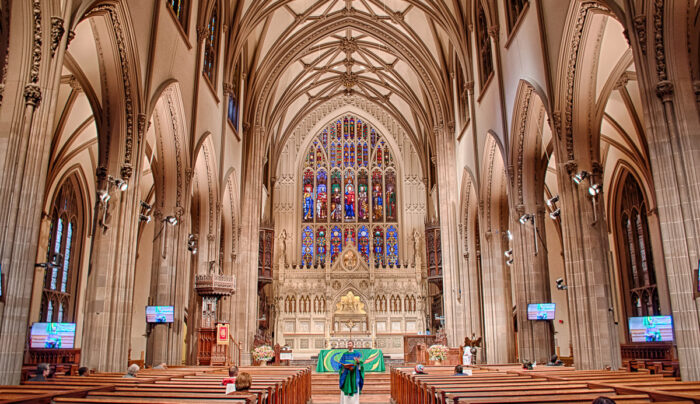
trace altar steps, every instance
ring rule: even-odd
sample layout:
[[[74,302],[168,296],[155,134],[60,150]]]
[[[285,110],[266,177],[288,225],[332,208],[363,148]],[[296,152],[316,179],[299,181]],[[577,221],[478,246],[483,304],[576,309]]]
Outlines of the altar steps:
[[[312,404],[338,404],[340,391],[338,385],[338,375],[334,373],[318,373],[312,372]],[[364,386],[361,399],[362,404],[386,403],[390,402],[390,373],[366,373]]]

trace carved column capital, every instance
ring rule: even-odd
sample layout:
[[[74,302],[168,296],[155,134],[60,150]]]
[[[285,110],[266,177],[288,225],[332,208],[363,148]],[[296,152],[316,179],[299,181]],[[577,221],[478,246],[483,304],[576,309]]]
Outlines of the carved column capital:
[[[41,88],[37,84],[30,83],[25,86],[24,90],[25,104],[30,105],[36,108],[40,105],[42,98]]]
[[[133,168],[130,164],[126,163],[121,167],[120,171],[120,175],[122,179],[126,181],[127,180],[132,177],[133,172]]]
[[[230,96],[234,94],[234,86],[233,84],[228,82],[224,82],[223,85],[223,92],[225,96]]]
[[[98,180],[99,181],[103,181],[107,179],[107,171],[106,167],[100,166],[99,165],[96,169],[96,177]]]
[[[576,173],[578,168],[578,164],[576,161],[572,160],[568,161],[567,161],[564,166],[566,170],[569,175]]]
[[[197,35],[197,39],[198,43],[202,43],[205,40],[208,30],[206,26],[198,26],[196,30]]]
[[[656,93],[659,98],[664,102],[670,101],[673,95],[674,91],[674,86],[672,82],[667,80],[662,80],[657,83],[656,89]]]

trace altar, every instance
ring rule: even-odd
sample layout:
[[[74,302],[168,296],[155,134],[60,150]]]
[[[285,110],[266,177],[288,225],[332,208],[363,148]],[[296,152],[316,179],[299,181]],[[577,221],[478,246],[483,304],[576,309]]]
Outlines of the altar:
[[[320,373],[327,372],[331,372],[338,373],[341,365],[338,362],[347,349],[322,349],[319,353],[316,372]],[[385,367],[383,352],[379,349],[357,349],[356,347],[355,351],[361,352],[364,365],[365,372],[385,372]]]

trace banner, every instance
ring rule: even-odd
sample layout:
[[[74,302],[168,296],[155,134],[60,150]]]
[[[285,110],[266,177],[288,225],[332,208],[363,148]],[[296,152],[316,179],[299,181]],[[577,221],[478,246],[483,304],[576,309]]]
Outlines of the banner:
[[[338,372],[340,367],[339,361],[343,354],[343,353],[347,352],[347,349],[322,349],[319,354],[316,372]],[[365,372],[385,372],[385,367],[384,360],[382,351],[378,349],[366,349],[356,348],[355,351],[361,352],[364,365]]]
[[[216,331],[217,337],[217,345],[228,345],[229,343],[229,324],[217,324],[216,328],[217,332]]]

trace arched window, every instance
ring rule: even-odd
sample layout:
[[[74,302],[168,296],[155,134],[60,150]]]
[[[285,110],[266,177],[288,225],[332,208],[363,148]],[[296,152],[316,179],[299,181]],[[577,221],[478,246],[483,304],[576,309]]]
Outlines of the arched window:
[[[166,3],[180,24],[183,30],[186,32],[187,28],[189,9],[190,4],[188,0],[166,0]]]
[[[215,82],[217,66],[218,54],[219,30],[219,5],[217,0],[213,8],[207,25],[204,49],[204,59],[203,72],[213,86],[217,83]]]
[[[488,33],[488,24],[485,12],[480,0],[476,0],[476,37],[477,47],[479,54],[480,83],[482,88],[485,84],[493,72],[491,40]]]
[[[626,173],[622,184],[622,188],[618,190],[618,211],[619,219],[617,229],[617,241],[620,254],[620,267],[623,292],[627,302],[626,307],[628,316],[652,316],[661,314],[660,304],[652,253],[647,214],[647,204],[641,188],[633,175]]]
[[[385,138],[366,122],[352,115],[346,115],[330,123],[317,134],[305,152],[300,174],[301,178],[301,220],[304,224],[302,231],[302,266],[326,265],[328,255],[332,264],[346,246],[355,245],[367,264],[370,256],[374,254],[376,265],[383,266],[387,265],[399,267],[399,231],[398,224],[399,210],[397,173],[395,159]],[[316,245],[310,251],[309,245]]]
[[[506,0],[506,11],[508,23],[508,28],[509,32],[514,28],[518,21],[520,16],[523,12],[528,4],[529,0]]]
[[[61,186],[55,196],[51,209],[51,220],[46,261],[49,263],[45,270],[40,317],[40,321],[47,322],[74,322],[75,294],[82,244],[83,207],[78,184],[74,177],[70,177]]]

